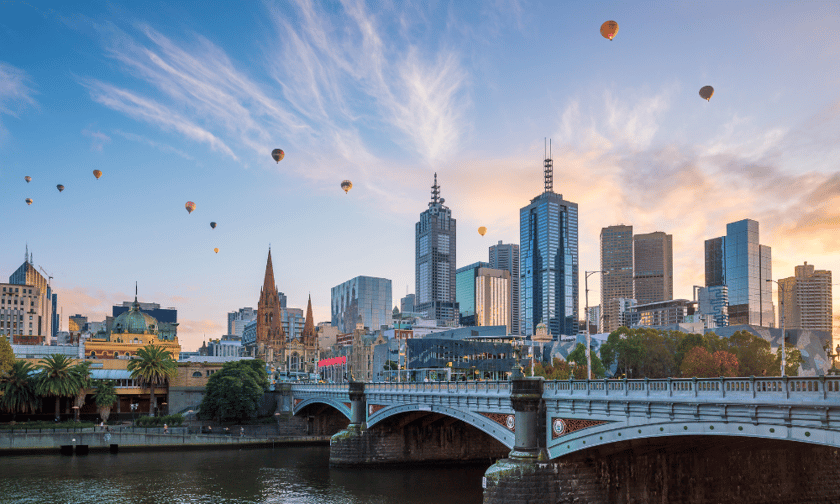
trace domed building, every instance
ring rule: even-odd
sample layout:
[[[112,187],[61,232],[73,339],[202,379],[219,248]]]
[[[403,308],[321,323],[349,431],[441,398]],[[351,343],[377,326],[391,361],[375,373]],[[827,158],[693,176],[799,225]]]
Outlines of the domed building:
[[[85,359],[130,359],[141,348],[150,344],[161,346],[172,353],[173,359],[178,360],[180,352],[180,346],[177,336],[160,335],[160,325],[157,319],[150,315],[141,311],[139,302],[135,296],[135,300],[129,310],[117,316],[114,320],[109,333],[100,332],[85,342]]]

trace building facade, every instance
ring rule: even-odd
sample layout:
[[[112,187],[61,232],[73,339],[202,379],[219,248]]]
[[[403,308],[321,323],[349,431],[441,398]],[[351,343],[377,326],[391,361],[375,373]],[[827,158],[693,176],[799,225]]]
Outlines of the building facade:
[[[728,296],[728,288],[724,285],[719,285],[710,287],[701,287],[697,289],[698,308],[699,314],[710,316],[714,321],[716,327],[724,327],[729,325],[728,308],[729,301]]]
[[[479,268],[475,280],[475,312],[476,326],[506,326],[508,334],[511,334],[512,326],[511,306],[510,297],[511,283],[509,271],[490,268]]]
[[[784,305],[779,308],[785,319],[785,328],[794,329],[806,329],[824,331],[831,333],[833,329],[832,282],[832,272],[827,270],[815,270],[814,266],[806,262],[802,265],[795,266],[795,276],[778,280],[781,287],[780,292]]]
[[[161,304],[148,302],[140,302],[139,309],[143,312],[153,317],[157,320],[159,325],[158,332],[158,336],[162,339],[173,340],[177,335],[177,309],[173,307],[165,308],[161,308]],[[120,305],[116,305],[112,307],[112,317],[106,320],[109,331],[113,326],[113,320],[123,313],[127,313],[134,304],[130,301],[125,301]]]
[[[373,331],[378,330],[383,326],[389,326],[392,322],[392,283],[389,279],[365,276],[358,276],[331,289],[331,325],[337,327],[340,332],[347,333],[352,332],[360,321]]]
[[[604,306],[601,330],[598,332],[605,333],[610,333],[623,326],[628,328],[638,322],[638,316],[634,309],[638,304],[635,299],[625,298],[612,298],[606,302]]]
[[[563,199],[562,195],[553,192],[553,161],[548,157],[544,162],[545,183],[544,192],[531,200],[530,204],[520,209],[520,303],[525,335],[533,335],[537,325],[541,322],[546,324],[550,334],[554,337],[561,335],[575,335],[578,331],[579,284],[578,247],[578,205]]]
[[[621,224],[602,228],[600,235],[600,262],[602,274],[600,278],[601,292],[600,305],[606,307],[612,299],[634,299],[634,293],[633,268],[634,264],[633,253],[633,227]],[[616,310],[604,310],[603,315],[601,332],[610,332],[623,325],[620,320],[612,318]]]
[[[445,201],[440,195],[436,174],[432,188],[432,198],[427,210],[423,212],[415,226],[415,257],[416,303],[415,312],[422,313],[427,317],[446,323],[458,324],[459,310],[456,299],[456,220],[452,217],[450,209],[444,205]]]
[[[759,244],[759,222],[749,219],[739,221],[727,224],[727,235],[705,241],[705,271],[706,287],[725,285],[728,289],[728,316],[730,325],[746,324],[770,327],[775,325],[774,306],[772,300],[772,285],[767,280],[772,279],[771,247]]]
[[[489,247],[489,260],[490,268],[507,271],[510,273],[511,285],[510,289],[511,323],[511,332],[514,334],[523,334],[523,330],[521,326],[520,301],[520,252],[519,245],[515,244],[504,244],[500,240],[497,245],[493,245]]]
[[[683,323],[687,315],[694,315],[693,302],[685,299],[680,299],[676,300],[669,300],[641,305],[636,305],[632,311],[638,314],[638,320],[637,325],[646,326],[662,326]]]
[[[459,308],[459,325],[472,326],[478,325],[476,321],[476,280],[479,268],[485,268],[489,267],[489,263],[481,261],[456,269],[456,298]]]
[[[256,319],[257,313],[252,307],[243,307],[236,311],[228,312],[227,317],[228,322],[227,325],[227,334],[241,337],[246,323]],[[285,303],[281,303],[282,308]]]
[[[9,284],[0,284],[0,335],[7,336],[43,336],[38,329],[38,321],[43,319],[40,288],[33,286],[8,283]]]
[[[673,236],[660,231],[646,234],[638,234],[633,237],[633,283],[634,297],[640,305],[673,299]]]
[[[415,294],[407,294],[406,296],[400,299],[400,310],[401,314],[407,314],[415,312]]]
[[[52,291],[48,279],[39,273],[35,267],[32,257],[27,248],[25,262],[9,277],[9,284],[23,286],[31,286],[37,288],[38,293],[37,304],[37,309],[32,309],[32,313],[27,314],[33,316],[32,320],[23,320],[27,323],[23,328],[27,333],[30,329],[28,322],[32,322],[31,330],[33,334],[51,337],[53,333],[53,312]]]

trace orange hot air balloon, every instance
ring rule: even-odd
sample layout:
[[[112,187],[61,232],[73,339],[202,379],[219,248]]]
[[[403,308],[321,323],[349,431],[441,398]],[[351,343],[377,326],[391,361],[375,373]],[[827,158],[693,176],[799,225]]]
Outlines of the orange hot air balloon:
[[[63,191],[65,187],[61,184],[59,184],[56,186],[60,193],[61,192]]]
[[[97,169],[93,171],[93,174],[97,180],[98,179],[102,176],[102,171],[101,171]]]
[[[619,29],[618,23],[614,21],[610,20],[605,22],[601,25],[600,32],[603,37],[609,40],[613,40]]]
[[[478,233],[482,236],[484,236],[486,234],[487,230],[487,228],[483,226],[478,228]]]
[[[219,248],[215,248],[213,249],[216,254],[219,252]]]
[[[212,229],[215,229],[217,225],[217,223],[215,222],[211,222],[210,225]]]
[[[344,180],[340,185],[340,187],[345,191],[346,195],[353,186],[352,182],[348,180]]]
[[[699,93],[702,98],[707,100],[708,102],[714,93],[714,88],[711,86],[705,86],[700,89]]]
[[[195,202],[189,201],[184,205],[189,214],[190,213],[195,210],[196,206]]]
[[[25,203],[26,201],[27,205],[31,205],[33,201],[31,198],[26,198]]]
[[[29,176],[25,176],[25,180],[28,184],[31,181],[31,177]]]
[[[284,151],[281,149],[274,149],[271,154],[273,159],[278,163],[279,163],[279,161],[283,159],[285,155]]]

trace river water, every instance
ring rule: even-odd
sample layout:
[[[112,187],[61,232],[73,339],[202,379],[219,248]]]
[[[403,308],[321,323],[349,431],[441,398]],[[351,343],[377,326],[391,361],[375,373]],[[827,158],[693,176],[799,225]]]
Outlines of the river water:
[[[382,468],[329,468],[329,446],[239,450],[101,454],[82,456],[0,456],[0,503],[222,503],[226,504],[257,503],[335,504],[388,503],[411,504],[482,503],[481,479],[488,465]]]

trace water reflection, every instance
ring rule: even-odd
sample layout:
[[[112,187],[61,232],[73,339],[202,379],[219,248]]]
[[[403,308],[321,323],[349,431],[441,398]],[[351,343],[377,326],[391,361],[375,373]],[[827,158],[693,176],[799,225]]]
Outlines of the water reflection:
[[[80,457],[42,456],[4,456],[0,465],[0,501],[27,503],[237,503],[359,504],[364,503],[437,504],[441,502],[478,503],[482,502],[481,478],[488,465],[474,466],[363,469],[332,469],[328,467],[329,447],[320,446],[270,449],[149,453],[94,454]]]

